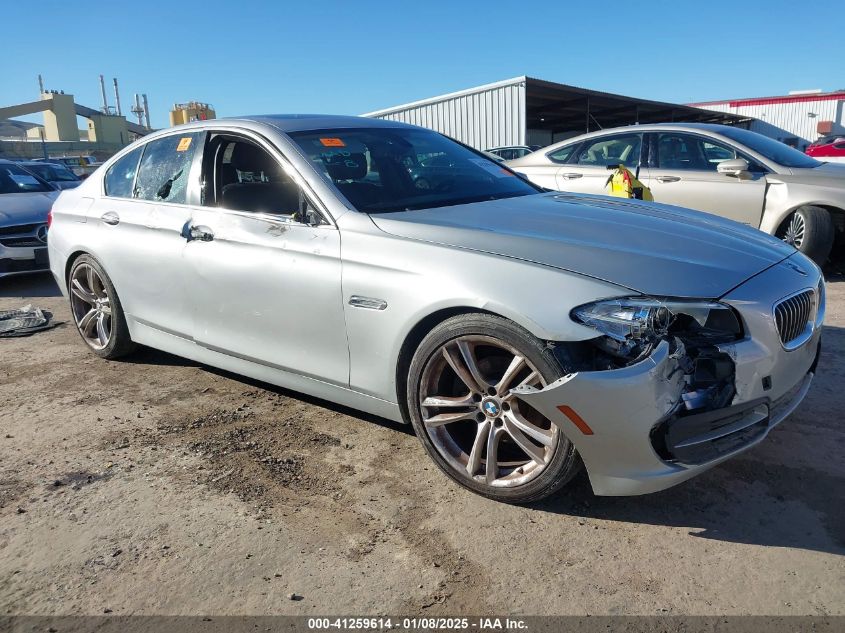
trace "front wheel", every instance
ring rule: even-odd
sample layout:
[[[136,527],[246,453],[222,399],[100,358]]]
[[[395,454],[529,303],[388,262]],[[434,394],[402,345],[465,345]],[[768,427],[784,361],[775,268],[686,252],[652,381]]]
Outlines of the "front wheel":
[[[827,210],[820,207],[806,205],[798,208],[783,223],[777,233],[777,237],[790,244],[821,266],[826,262],[832,249],[835,235],[835,230],[831,216]]]
[[[573,446],[559,428],[513,393],[514,388],[527,385],[542,388],[561,377],[563,372],[554,357],[542,342],[511,321],[489,314],[466,314],[450,318],[436,327],[423,339],[412,360],[407,383],[407,404],[413,426],[426,450],[441,470],[459,484],[489,498],[510,503],[528,503],[548,496],[563,486],[578,472],[580,461]]]

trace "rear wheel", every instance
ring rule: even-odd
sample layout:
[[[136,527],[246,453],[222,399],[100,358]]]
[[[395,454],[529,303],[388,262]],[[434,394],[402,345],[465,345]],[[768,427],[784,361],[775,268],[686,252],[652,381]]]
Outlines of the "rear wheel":
[[[800,207],[787,218],[781,226],[777,233],[777,237],[790,244],[821,266],[826,262],[832,249],[835,235],[835,228],[829,212],[821,207],[807,205]]]
[[[123,356],[134,350],[136,346],[131,340],[119,298],[108,276],[98,262],[90,255],[81,255],[73,264],[68,280],[68,289],[74,322],[84,342],[94,353],[103,358],[112,359]]]
[[[556,426],[513,393],[514,387],[526,385],[542,388],[564,375],[561,368],[544,344],[522,328],[503,318],[485,314],[468,314],[454,317],[440,324],[423,339],[411,363],[407,388],[407,406],[417,435],[436,464],[457,483],[490,498],[510,503],[527,503],[548,496],[566,484],[578,471],[581,463],[573,446]]]

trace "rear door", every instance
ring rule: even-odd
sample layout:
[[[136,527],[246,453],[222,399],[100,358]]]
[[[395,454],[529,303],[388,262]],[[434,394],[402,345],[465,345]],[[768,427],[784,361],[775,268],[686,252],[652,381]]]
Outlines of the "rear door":
[[[119,295],[124,309],[131,318],[145,325],[190,338],[192,321],[188,312],[183,280],[182,253],[186,244],[180,234],[191,215],[186,203],[196,148],[201,142],[203,133],[181,133],[154,139],[123,157],[110,167],[104,179],[105,195],[96,202],[90,213],[91,221],[98,222],[101,233],[99,256]]]
[[[766,188],[765,169],[745,156],[739,155],[734,148],[708,137],[684,132],[667,131],[651,134],[652,147],[647,174],[641,179],[650,189],[655,201],[694,209],[711,213],[756,227],[761,223]],[[751,171],[743,176],[732,176],[718,173],[717,168],[720,161],[743,157],[750,161]]]
[[[591,138],[581,144],[574,155],[568,157],[567,162],[560,167],[556,176],[556,188],[563,191],[592,194],[606,194],[606,184],[613,168],[622,164],[635,173],[640,163],[643,137],[643,133],[626,133]]]
[[[189,224],[184,235],[186,268],[189,279],[187,289],[193,321],[193,337],[198,345],[274,368],[317,378],[341,385],[348,385],[349,363],[341,286],[340,233],[299,186],[291,166],[279,162],[271,149],[259,139],[224,131],[209,133],[202,161],[202,196],[199,205],[193,206]]]

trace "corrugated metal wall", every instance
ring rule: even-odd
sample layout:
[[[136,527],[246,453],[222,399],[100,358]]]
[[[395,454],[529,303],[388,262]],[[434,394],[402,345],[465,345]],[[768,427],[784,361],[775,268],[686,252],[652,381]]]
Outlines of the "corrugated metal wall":
[[[818,138],[817,125],[819,121],[834,121],[834,133],[839,129],[845,131],[845,108],[841,99],[829,99],[761,104],[744,104],[740,102],[735,106],[728,102],[716,104],[703,104],[698,107],[756,118],[751,124],[751,130],[782,141],[797,137],[802,147]],[[817,116],[811,117],[811,113]]]
[[[480,150],[503,146],[525,144],[525,80],[488,85],[470,90],[366,115],[379,118],[399,121],[432,129],[447,135]]]

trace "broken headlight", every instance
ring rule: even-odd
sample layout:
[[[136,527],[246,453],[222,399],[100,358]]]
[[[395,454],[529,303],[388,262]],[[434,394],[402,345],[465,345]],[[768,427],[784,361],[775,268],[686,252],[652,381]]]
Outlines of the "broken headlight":
[[[742,330],[738,317],[732,308],[719,302],[641,297],[626,297],[599,301],[579,306],[572,310],[571,315],[575,321],[595,329],[604,335],[595,342],[605,351],[615,356],[629,359],[638,358],[648,353],[656,342],[671,335],[681,338],[685,343],[714,344],[732,341],[741,337]]]

